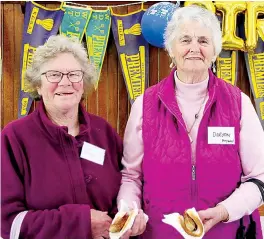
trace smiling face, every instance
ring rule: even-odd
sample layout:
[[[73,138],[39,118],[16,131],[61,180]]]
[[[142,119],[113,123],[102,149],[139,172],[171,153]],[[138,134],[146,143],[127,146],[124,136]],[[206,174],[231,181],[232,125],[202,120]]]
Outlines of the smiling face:
[[[174,57],[176,65],[178,70],[188,73],[189,72],[197,72],[201,73],[206,71],[210,68],[212,63],[215,59],[214,44],[213,46],[212,35],[209,29],[203,26],[199,22],[193,21],[188,21],[183,24],[179,30],[180,34],[175,38],[172,49],[172,57]]]
[[[55,109],[62,112],[66,112],[71,110],[78,106],[82,96],[84,92],[83,85],[83,79],[77,83],[72,83],[65,74],[62,79],[59,83],[52,83],[48,81],[45,75],[41,75],[41,87],[36,90],[38,90],[38,94],[42,96],[43,101],[46,107]],[[63,73],[67,73],[71,71],[82,70],[81,66],[77,60],[76,60],[72,54],[68,53],[63,53],[50,60],[43,64],[40,70],[41,73],[44,73],[48,71],[58,71]]]

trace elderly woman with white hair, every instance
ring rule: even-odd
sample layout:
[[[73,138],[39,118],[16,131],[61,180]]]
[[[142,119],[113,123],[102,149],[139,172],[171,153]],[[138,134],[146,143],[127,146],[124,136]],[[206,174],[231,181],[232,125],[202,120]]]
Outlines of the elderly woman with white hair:
[[[175,67],[167,77],[157,84],[147,89],[133,104],[124,137],[124,150],[122,162],[124,166],[122,173],[122,183],[117,200],[124,199],[130,206],[134,200],[150,218],[147,224],[142,215],[138,216],[131,231],[131,235],[143,234],[139,238],[150,239],[174,239],[183,238],[174,228],[162,222],[163,215],[177,212],[182,215],[185,210],[195,207],[204,225],[206,239],[241,238],[240,232],[247,234],[248,238],[262,239],[260,220],[257,208],[262,204],[261,193],[256,185],[246,181],[252,177],[264,181],[264,133],[254,108],[249,98],[236,87],[218,78],[212,73],[211,68],[221,50],[221,33],[219,21],[214,14],[203,8],[196,6],[188,6],[176,10],[168,23],[165,34],[165,45]],[[242,217],[245,228],[239,227]],[[251,215],[256,224],[248,221]]]
[[[81,102],[82,97],[94,87],[96,76],[95,68],[89,62],[85,48],[78,42],[63,36],[51,36],[44,46],[37,47],[32,64],[27,70],[26,78],[32,88],[31,94],[41,99],[35,111],[28,116],[10,123],[2,130],[1,147],[1,174],[2,178],[1,187],[1,236],[5,239],[9,238],[60,239],[85,239],[89,238],[96,239],[109,238],[109,228],[113,217],[117,211],[116,200],[121,180],[121,173],[122,141],[112,127],[103,118],[87,113]]]

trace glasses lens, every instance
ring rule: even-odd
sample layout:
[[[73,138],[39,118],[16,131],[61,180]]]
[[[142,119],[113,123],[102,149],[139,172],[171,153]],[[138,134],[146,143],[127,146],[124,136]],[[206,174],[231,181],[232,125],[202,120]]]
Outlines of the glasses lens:
[[[83,76],[83,72],[81,71],[73,71],[68,73],[68,77],[71,82],[78,82],[82,80]]]
[[[50,71],[46,72],[46,75],[47,79],[51,82],[59,82],[61,79],[62,74],[61,72],[53,71]]]

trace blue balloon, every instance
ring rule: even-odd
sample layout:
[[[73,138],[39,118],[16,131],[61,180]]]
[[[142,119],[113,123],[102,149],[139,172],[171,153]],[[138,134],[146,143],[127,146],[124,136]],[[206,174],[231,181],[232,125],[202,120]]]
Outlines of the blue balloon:
[[[175,4],[168,2],[160,2],[153,5],[148,9],[147,9],[142,18],[141,23],[142,33],[146,41],[152,45],[160,48],[164,48],[164,35],[165,29],[174,12],[179,6],[179,2]]]

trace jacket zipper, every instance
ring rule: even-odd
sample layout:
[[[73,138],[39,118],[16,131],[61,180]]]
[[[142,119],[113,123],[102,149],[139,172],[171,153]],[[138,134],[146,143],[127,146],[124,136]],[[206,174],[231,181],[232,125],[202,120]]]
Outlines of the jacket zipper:
[[[72,175],[69,163],[68,157],[66,151],[65,153],[64,140],[61,138],[63,137],[61,133],[58,131],[60,138],[61,141],[60,144],[64,154],[64,158],[65,157],[68,170],[69,177],[72,189],[73,201],[74,204],[78,203],[77,202],[75,188]],[[69,139],[71,144],[71,145],[73,144],[71,139]]]

